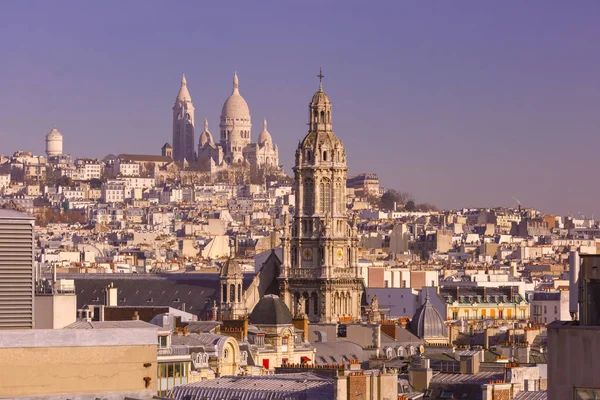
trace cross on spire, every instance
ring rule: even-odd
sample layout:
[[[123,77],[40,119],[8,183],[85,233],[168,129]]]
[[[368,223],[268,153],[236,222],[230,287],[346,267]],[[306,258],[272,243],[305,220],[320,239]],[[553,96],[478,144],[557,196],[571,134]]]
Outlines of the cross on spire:
[[[324,75],[322,73],[322,67],[320,67],[320,71],[319,75],[316,76],[320,79],[319,91],[322,92],[323,90],[322,81],[324,77]]]

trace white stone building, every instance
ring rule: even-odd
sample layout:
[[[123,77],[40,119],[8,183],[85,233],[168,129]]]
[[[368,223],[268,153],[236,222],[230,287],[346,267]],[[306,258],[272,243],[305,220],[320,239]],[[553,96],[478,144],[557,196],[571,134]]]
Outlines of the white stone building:
[[[251,131],[252,127],[250,112],[247,103],[240,93],[238,75],[234,74],[232,92],[223,105],[219,123],[220,139],[217,143],[208,127],[208,120],[204,120],[204,129],[199,138],[197,152],[194,152],[194,109],[186,81],[184,76],[173,110],[173,158],[177,161],[192,161],[197,160],[202,170],[214,173],[226,169],[232,164],[263,167],[271,169],[279,169],[278,148],[267,129],[266,119],[263,123],[263,129],[259,136],[258,141],[253,143]]]

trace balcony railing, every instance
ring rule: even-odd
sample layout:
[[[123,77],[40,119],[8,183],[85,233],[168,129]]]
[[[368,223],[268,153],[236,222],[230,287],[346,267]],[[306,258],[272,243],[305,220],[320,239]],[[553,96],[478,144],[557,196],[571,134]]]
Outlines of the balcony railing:
[[[162,348],[158,348],[157,351],[157,355],[160,356],[174,356],[189,355],[189,348],[186,346],[172,346],[174,347]]]

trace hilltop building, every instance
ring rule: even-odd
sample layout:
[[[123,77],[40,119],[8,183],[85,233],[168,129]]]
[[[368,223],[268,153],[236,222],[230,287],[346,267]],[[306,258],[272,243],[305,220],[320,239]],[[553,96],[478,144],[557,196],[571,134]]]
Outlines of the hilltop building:
[[[187,160],[189,162],[197,161],[201,170],[213,173],[228,169],[232,165],[273,169],[279,169],[278,148],[267,129],[266,118],[263,122],[263,129],[256,143],[252,142],[251,130],[252,126],[249,106],[240,93],[238,75],[234,74],[232,92],[223,105],[219,123],[220,137],[217,143],[209,129],[208,120],[204,120],[204,128],[199,137],[197,152],[194,146],[194,109],[185,76],[182,78],[181,85],[173,110],[173,137],[172,154],[175,161]]]

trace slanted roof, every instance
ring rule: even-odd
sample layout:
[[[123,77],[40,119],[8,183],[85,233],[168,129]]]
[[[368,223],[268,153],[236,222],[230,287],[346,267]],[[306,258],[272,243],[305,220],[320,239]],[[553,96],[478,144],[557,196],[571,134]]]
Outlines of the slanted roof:
[[[219,300],[219,277],[217,273],[186,274],[176,274],[61,274],[59,278],[73,279],[75,283],[78,310],[89,306],[104,304],[104,288],[112,282],[117,289],[117,306],[167,306],[177,309],[183,309],[185,303],[185,311],[202,318],[212,315],[213,302]],[[244,290],[248,287],[254,276],[253,274],[245,274],[243,282]]]
[[[78,321],[71,324],[65,327],[64,329],[113,329],[117,328],[126,329],[139,328],[158,329],[157,326],[144,321],[136,320],[130,320],[128,321]]]

